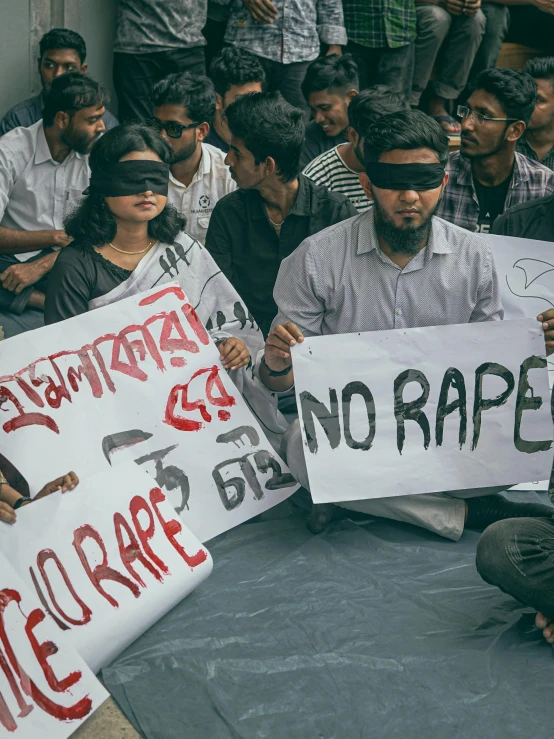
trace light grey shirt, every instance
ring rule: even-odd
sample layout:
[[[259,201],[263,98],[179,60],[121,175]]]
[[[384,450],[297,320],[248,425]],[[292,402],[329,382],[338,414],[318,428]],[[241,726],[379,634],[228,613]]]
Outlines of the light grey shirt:
[[[456,324],[503,319],[503,313],[497,275],[491,251],[487,243],[477,235],[434,216],[428,245],[415,256],[404,269],[393,263],[379,248],[374,225],[374,211],[371,207],[367,212],[336,224],[304,240],[297,250],[282,262],[274,290],[278,314],[272,325],[293,321],[306,336]]]
[[[207,20],[207,0],[119,0],[116,39],[114,45],[114,52],[134,54],[157,52],[204,45],[205,41],[201,31]]]
[[[90,172],[87,157],[72,151],[62,163],[56,162],[52,157],[45,135],[42,120],[27,128],[20,127],[8,132],[0,140],[0,226],[11,229],[27,231],[63,229],[63,221],[89,184]],[[26,261],[41,252],[37,250],[14,255],[20,261]]]

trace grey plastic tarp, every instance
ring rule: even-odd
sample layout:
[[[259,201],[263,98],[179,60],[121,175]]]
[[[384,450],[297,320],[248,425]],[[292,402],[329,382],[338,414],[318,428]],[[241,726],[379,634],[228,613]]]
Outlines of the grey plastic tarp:
[[[475,568],[475,549],[479,534],[466,531],[457,544],[411,526],[369,518],[366,522],[336,521],[324,535],[314,536],[305,529],[305,514],[288,501],[264,515],[221,536],[208,545],[216,564],[212,576],[121,655],[101,676],[133,725],[148,739],[261,739],[381,739],[451,739],[546,739],[554,736],[554,655],[536,628],[533,612],[481,580]]]

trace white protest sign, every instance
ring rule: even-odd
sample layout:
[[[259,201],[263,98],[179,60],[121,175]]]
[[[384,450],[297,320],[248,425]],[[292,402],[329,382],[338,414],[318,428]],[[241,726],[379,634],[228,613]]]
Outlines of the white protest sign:
[[[525,320],[384,331],[310,338],[293,348],[295,385],[312,498],[317,502],[333,502],[514,484],[531,479],[544,479],[551,470],[553,433],[542,329],[535,321]]]
[[[217,349],[178,284],[148,291],[60,323],[0,342],[0,451],[27,480],[33,495],[46,483],[72,469],[82,478],[130,459],[143,466],[166,492],[187,526],[203,542],[263,512],[288,497],[298,487],[280,458],[273,451],[260,426],[220,362]]]
[[[181,522],[155,481],[135,464],[129,463],[82,481],[76,489],[65,494],[57,493],[18,510],[16,525],[0,524],[0,549],[10,560],[27,585],[36,590],[43,604],[74,647],[94,672],[109,664],[116,656],[210,575],[213,564],[209,553]]]
[[[80,655],[67,642],[58,628],[42,607],[36,594],[27,587],[6,558],[0,553],[0,736],[11,736],[23,739],[66,739],[107,699],[108,693],[91,672]]]

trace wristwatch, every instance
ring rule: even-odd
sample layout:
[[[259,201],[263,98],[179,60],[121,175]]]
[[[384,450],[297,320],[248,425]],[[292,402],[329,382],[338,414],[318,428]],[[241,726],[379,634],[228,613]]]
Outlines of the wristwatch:
[[[21,497],[17,499],[15,503],[13,505],[13,509],[16,510],[23,505],[32,502],[31,498],[27,496],[21,496]]]
[[[261,362],[265,367],[270,377],[279,377],[284,376],[290,373],[292,369],[292,364],[283,370],[281,371],[275,371],[270,368],[266,362],[264,357],[262,357]]]

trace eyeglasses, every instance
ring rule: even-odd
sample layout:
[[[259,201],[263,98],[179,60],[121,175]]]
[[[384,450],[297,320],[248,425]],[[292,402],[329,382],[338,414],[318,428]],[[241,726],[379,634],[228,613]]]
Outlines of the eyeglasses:
[[[177,139],[181,137],[183,131],[186,130],[197,127],[202,123],[200,122],[192,122],[192,123],[183,125],[175,121],[161,121],[154,116],[147,121],[149,125],[160,131],[165,130],[168,136],[171,138]]]
[[[520,120],[515,118],[496,118],[488,116],[472,110],[466,106],[459,105],[457,108],[457,114],[460,119],[464,120],[467,118],[472,118],[476,125],[481,126],[488,122],[507,122]]]

